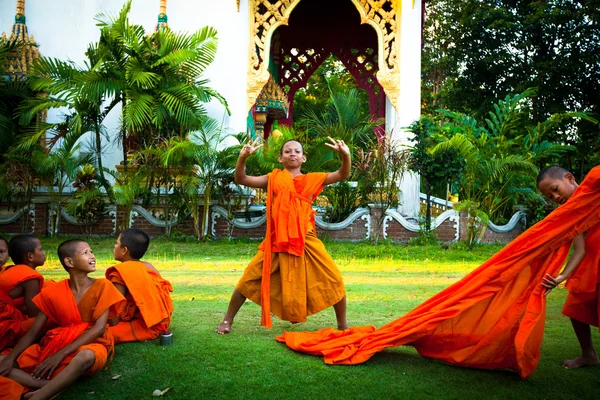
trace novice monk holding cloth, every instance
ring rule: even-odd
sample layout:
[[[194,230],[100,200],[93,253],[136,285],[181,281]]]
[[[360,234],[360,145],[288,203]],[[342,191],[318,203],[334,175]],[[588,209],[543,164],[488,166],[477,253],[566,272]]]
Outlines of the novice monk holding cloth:
[[[44,277],[35,269],[45,263],[46,256],[39,239],[32,235],[20,235],[13,237],[8,246],[8,251],[15,265],[7,266],[0,275],[0,352],[6,347],[12,347],[20,337],[29,330],[39,312],[32,299],[39,293],[44,284]]]
[[[544,278],[543,286],[547,288],[548,292],[562,282],[567,280],[566,286],[569,292],[562,313],[570,319],[582,350],[582,355],[574,359],[563,361],[563,367],[570,369],[600,364],[599,358],[593,347],[590,325],[599,327],[600,305],[599,301],[600,285],[600,224],[596,224],[585,233],[578,236],[573,240],[573,252],[563,271],[555,277],[548,275]],[[579,186],[570,172],[558,166],[552,166],[541,171],[537,180],[537,184],[540,191],[545,197],[558,204],[563,204],[572,197]]]
[[[532,374],[537,367],[544,330],[546,300],[544,287],[540,284],[547,275],[555,276],[567,259],[573,239],[600,224],[600,166],[594,167],[568,200],[563,196],[564,203],[543,220],[526,231],[464,278],[430,298],[405,315],[377,329],[372,326],[354,327],[344,331],[325,329],[314,332],[286,332],[277,339],[295,350],[324,357],[326,364],[356,364],[364,362],[378,352],[390,347],[405,345],[413,346],[423,356],[462,366],[487,369],[508,368],[515,370],[524,378]]]
[[[110,328],[116,343],[156,339],[162,333],[168,331],[172,316],[173,304],[169,293],[174,291],[170,283],[162,278],[158,271],[151,264],[140,261],[149,246],[150,239],[146,232],[139,229],[131,228],[122,231],[117,240],[114,247],[114,259],[121,262],[107,269],[105,275],[126,298],[127,302],[119,317],[109,319]]]
[[[68,387],[81,375],[90,375],[103,368],[114,349],[113,337],[107,327],[109,308],[119,306],[126,301],[112,283],[102,278],[96,279],[87,276],[96,270],[96,260],[88,244],[84,241],[75,239],[64,242],[58,247],[58,256],[64,268],[69,274],[69,278],[44,289],[33,300],[40,311],[31,329],[17,344],[11,352],[0,361],[0,393],[6,393],[7,399],[19,399],[24,387],[38,390],[26,394],[24,398],[39,399],[50,399]],[[48,320],[56,327],[44,333],[44,327]],[[33,344],[40,339],[39,344]]]
[[[267,189],[267,223],[265,239],[259,247],[259,251],[246,269],[232,295],[226,315],[216,331],[219,335],[229,333],[235,316],[247,298],[262,306],[261,326],[272,327],[271,311],[280,318],[294,323],[306,321],[307,317],[333,305],[336,315],[338,329],[346,329],[346,296],[341,274],[322,243],[316,236],[314,213],[311,204],[326,186],[346,179],[350,175],[351,161],[349,148],[343,141],[330,138],[331,143],[325,143],[339,154],[342,162],[339,170],[332,173],[316,173],[302,174],[301,167],[306,158],[301,144],[294,140],[287,141],[282,146],[278,160],[283,166],[283,170],[275,169],[268,175],[258,176],[248,176],[245,172],[246,159],[262,146],[255,142],[242,148],[236,165],[235,180],[238,184],[256,188]]]

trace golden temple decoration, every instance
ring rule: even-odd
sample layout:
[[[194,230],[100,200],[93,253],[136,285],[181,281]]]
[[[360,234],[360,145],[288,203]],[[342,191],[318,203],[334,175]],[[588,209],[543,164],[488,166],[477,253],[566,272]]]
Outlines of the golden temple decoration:
[[[2,42],[13,41],[18,43],[17,49],[9,53],[8,58],[8,68],[9,76],[19,79],[24,78],[35,59],[40,57],[39,49],[35,42],[33,35],[29,35],[26,24],[25,9],[25,0],[17,0],[16,9],[15,22],[12,27],[9,38],[4,32],[2,35]]]
[[[240,0],[236,0],[236,5],[238,13],[240,10]]]
[[[167,6],[167,0],[160,0],[159,12],[157,25],[156,26],[155,31],[168,28]]]
[[[399,67],[400,20],[402,11],[401,0],[351,0],[361,15],[361,23],[366,23],[372,26],[378,34],[378,67],[377,78],[393,106],[398,110],[400,72]],[[250,34],[248,80],[247,93],[247,110],[251,109],[269,78],[268,62],[270,55],[270,41],[275,30],[281,25],[287,25],[292,10],[299,4],[301,0],[249,0]]]
[[[25,0],[17,0],[16,13],[18,15],[25,15]]]

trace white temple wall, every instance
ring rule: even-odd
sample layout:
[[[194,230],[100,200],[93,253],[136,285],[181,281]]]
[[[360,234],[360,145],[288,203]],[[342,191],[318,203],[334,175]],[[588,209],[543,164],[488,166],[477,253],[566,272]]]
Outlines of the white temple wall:
[[[400,94],[398,111],[386,100],[386,130],[392,133],[392,139],[400,145],[411,145],[409,139],[413,134],[404,129],[420,118],[421,110],[421,6],[421,0],[416,0],[413,7],[412,0],[402,0],[402,9],[400,51]],[[407,172],[400,183],[401,195],[399,211],[402,215],[410,217],[417,217],[419,213],[420,201],[420,179],[417,173]]]
[[[228,117],[219,102],[212,102],[206,106],[210,116],[224,121],[224,126],[235,132],[245,131],[247,114],[245,107],[248,48],[248,27],[247,0],[242,0],[239,13],[234,0],[170,0],[167,4],[168,25],[175,31],[193,32],[207,25],[211,25],[217,29],[219,41],[217,54],[214,63],[207,69],[205,77],[211,80],[209,85],[226,98],[232,115]],[[99,37],[99,30],[93,17],[100,13],[117,15],[126,0],[27,0],[25,13],[28,30],[39,45],[42,56],[59,58],[65,60],[69,59],[81,64],[85,58],[85,51],[89,43],[97,41]],[[143,25],[148,33],[155,29],[159,12],[159,0],[133,0],[130,20],[134,23]],[[9,34],[14,21],[17,0],[0,0],[0,31]],[[112,167],[122,161],[122,151],[116,139],[105,151],[104,160],[105,166]],[[118,107],[107,117],[106,124],[109,133],[113,138],[118,134],[120,107]],[[59,121],[64,111],[52,110],[48,117],[49,122]]]

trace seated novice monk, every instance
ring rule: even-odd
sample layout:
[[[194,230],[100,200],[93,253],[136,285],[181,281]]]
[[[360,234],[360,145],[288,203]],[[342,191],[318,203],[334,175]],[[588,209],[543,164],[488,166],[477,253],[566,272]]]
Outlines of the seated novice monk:
[[[579,235],[600,223],[600,165],[591,170],[570,198],[544,219],[530,228],[465,277],[432,297],[405,315],[377,329],[372,326],[354,327],[344,331],[325,329],[315,332],[286,332],[276,339],[295,350],[324,357],[326,364],[356,364],[364,362],[378,352],[390,347],[405,345],[413,346],[423,356],[466,367],[490,369],[511,368],[525,378],[534,372],[538,364],[545,323],[546,289],[540,284],[547,275],[555,276],[568,257],[572,241]]]
[[[8,266],[0,275],[0,351],[7,347],[12,347],[20,337],[26,333],[33,323],[39,311],[32,300],[40,291],[44,283],[44,279],[40,273],[36,271],[37,267],[44,264],[46,256],[39,239],[32,235],[20,235],[12,238],[8,246],[8,251],[15,265]]]
[[[9,257],[8,250],[8,243],[5,238],[0,237],[0,273],[4,271]]]
[[[65,389],[81,375],[90,375],[100,370],[106,363],[114,348],[113,337],[107,327],[109,308],[121,306],[125,299],[108,280],[91,278],[87,276],[96,270],[96,261],[91,249],[85,241],[74,239],[62,243],[58,249],[58,256],[64,268],[69,274],[69,278],[44,289],[33,300],[40,311],[30,331],[19,341],[11,352],[0,361],[0,377],[7,377],[27,388],[39,390],[26,394],[24,398],[39,399],[50,399]],[[15,383],[5,379],[0,380],[0,392],[5,393],[7,389],[15,393]],[[56,327],[44,333],[44,327],[48,320]],[[33,344],[40,338],[39,344]]]
[[[590,325],[599,327],[600,304],[598,299],[600,291],[600,223],[590,228],[587,232],[576,237],[573,242],[574,249],[570,258],[562,272],[555,277],[548,275],[544,278],[543,286],[547,288],[548,292],[567,279],[566,286],[569,292],[562,313],[570,319],[582,350],[581,356],[574,359],[564,361],[563,366],[569,369],[600,364],[599,358],[593,347]],[[569,171],[557,166],[545,168],[540,172],[537,182],[539,189],[545,197],[558,204],[564,204],[579,187],[574,177]]]
[[[173,291],[171,284],[162,278],[158,271],[150,264],[140,261],[148,248],[150,240],[149,236],[141,229],[129,228],[121,232],[114,246],[114,258],[121,263],[107,269],[106,276],[125,297],[127,301],[124,308],[116,319],[109,319],[110,328],[116,343],[147,340],[154,339],[164,332],[168,331],[172,316],[173,304],[169,293]]]
[[[301,144],[294,140],[287,141],[282,146],[278,160],[283,166],[283,170],[275,169],[268,175],[258,176],[247,176],[245,172],[245,160],[263,145],[257,146],[257,141],[242,148],[236,165],[235,180],[238,184],[256,188],[267,189],[267,232],[258,252],[246,269],[232,295],[226,315],[216,331],[219,335],[229,333],[235,316],[247,298],[262,306],[261,325],[271,328],[271,311],[280,318],[294,323],[306,321],[307,317],[333,305],[336,315],[338,329],[346,329],[346,300],[344,284],[340,272],[321,241],[317,239],[313,211],[311,203],[327,185],[347,179],[350,173],[351,162],[349,149],[343,141],[330,138],[331,144],[325,144],[338,152],[342,160],[340,169],[332,173],[317,173],[301,174],[301,167],[306,158]]]

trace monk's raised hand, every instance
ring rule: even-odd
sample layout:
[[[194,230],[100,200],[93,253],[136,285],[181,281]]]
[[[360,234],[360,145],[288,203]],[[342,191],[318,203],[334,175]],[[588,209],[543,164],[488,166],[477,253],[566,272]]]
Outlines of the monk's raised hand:
[[[251,144],[245,144],[242,148],[240,152],[240,157],[246,159],[264,145],[262,144],[258,144],[260,139],[256,138]]]
[[[331,148],[335,151],[342,155],[344,154],[349,155],[350,153],[349,147],[347,146],[343,140],[337,140],[332,138],[328,136],[328,138],[331,143],[325,143],[325,145]]]

